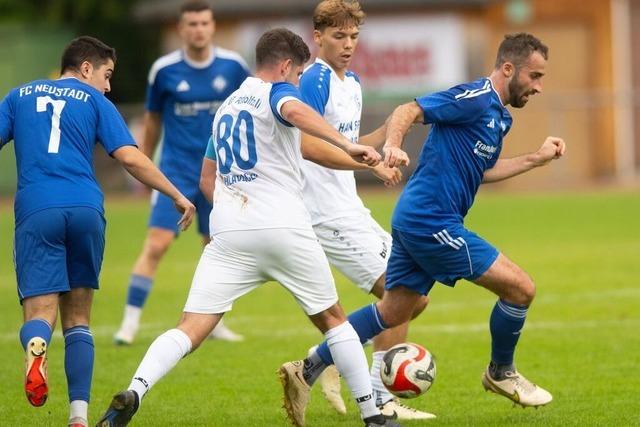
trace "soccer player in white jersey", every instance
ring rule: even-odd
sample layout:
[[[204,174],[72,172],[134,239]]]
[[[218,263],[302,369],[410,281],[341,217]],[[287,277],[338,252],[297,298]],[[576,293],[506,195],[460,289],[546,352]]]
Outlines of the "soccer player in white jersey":
[[[215,207],[211,214],[212,241],[205,248],[195,273],[182,318],[177,328],[167,331],[153,342],[133,377],[128,390],[116,394],[109,408],[97,425],[104,426],[126,425],[137,410],[141,399],[153,385],[202,342],[238,298],[269,280],[276,280],[289,290],[311,320],[325,335],[336,364],[348,384],[359,407],[366,426],[399,426],[395,421],[385,418],[375,405],[364,352],[355,331],[347,321],[338,300],[329,265],[316,238],[302,198],[301,155],[308,156],[300,141],[297,127],[340,148],[343,152],[321,141],[333,158],[314,158],[318,162],[340,167],[340,158],[354,159],[369,166],[376,166],[381,156],[371,147],[352,144],[302,101],[295,86],[310,55],[308,48],[300,37],[285,29],[274,29],[265,33],[256,45],[256,77],[250,77],[220,106],[213,123],[213,138],[218,165],[214,199]],[[295,393],[304,382],[294,374],[293,366],[285,366],[280,371],[285,390]],[[289,406],[294,396],[287,396],[284,403],[290,416],[294,411]],[[304,418],[291,418],[295,425],[304,426]]]
[[[392,242],[391,236],[374,220],[358,195],[353,170],[334,170],[303,160],[304,200],[310,213],[314,230],[330,262],[363,291],[381,298],[384,292],[385,272]],[[370,134],[359,137],[362,106],[362,92],[358,76],[348,69],[358,42],[359,28],[365,16],[357,1],[325,0],[317,5],[313,16],[314,40],[319,48],[315,62],[307,68],[301,78],[300,89],[304,101],[316,110],[335,128],[353,142],[376,147],[384,143],[386,127],[382,126]],[[396,413],[399,419],[428,419],[436,416],[407,406],[394,397],[383,385],[380,378],[380,364],[387,349],[396,344],[406,341],[408,322],[398,327],[389,329],[376,337],[373,342],[373,362],[371,368],[371,379],[377,404],[385,415]],[[328,368],[318,377],[324,395],[339,413],[347,413],[340,392],[340,380],[336,368]],[[389,169],[380,164],[372,171],[387,183],[396,183],[400,176],[398,168]],[[428,303],[425,296],[417,307],[414,316],[420,313]],[[312,375],[306,379],[311,385],[315,379]],[[310,135],[303,135],[302,139],[312,139]]]

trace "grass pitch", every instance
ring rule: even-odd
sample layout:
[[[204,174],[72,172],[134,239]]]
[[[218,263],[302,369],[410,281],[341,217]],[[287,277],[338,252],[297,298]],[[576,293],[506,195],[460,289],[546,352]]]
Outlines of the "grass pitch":
[[[554,402],[539,410],[515,408],[506,399],[484,392],[479,379],[489,357],[488,316],[496,298],[484,290],[462,281],[453,289],[437,284],[431,294],[432,304],[411,326],[409,339],[424,345],[436,355],[438,374],[434,387],[425,395],[407,403],[438,415],[438,420],[405,425],[502,425],[607,426],[640,425],[640,374],[640,285],[640,193],[595,193],[546,195],[480,194],[466,225],[486,238],[532,275],[539,290],[529,315],[516,355],[517,366],[526,376],[553,392]],[[196,352],[185,359],[148,394],[132,426],[287,426],[281,404],[281,390],[274,371],[283,361],[300,358],[320,337],[287,293],[271,282],[239,301],[226,319],[228,325],[248,338],[242,343],[207,342]],[[176,325],[200,252],[200,241],[192,229],[179,238],[161,265],[143,317],[144,325],[136,343],[128,348],[115,347],[110,340],[121,318],[129,273],[146,231],[147,201],[115,200],[107,202],[107,244],[100,289],[95,298],[92,325],[97,349],[89,420],[94,423],[106,408],[112,394],[126,386],[148,346],[158,334]],[[31,408],[23,395],[23,356],[17,334],[22,321],[11,260],[12,217],[9,205],[0,206],[0,390],[0,426],[66,426],[68,408],[63,363],[63,343],[59,330],[55,334],[49,352],[50,398],[44,408]],[[339,416],[329,408],[316,388],[306,415],[308,427],[361,425],[355,404],[348,400],[348,416]],[[387,228],[397,194],[366,194],[365,201],[376,218]],[[348,312],[371,300],[336,273],[341,302]]]

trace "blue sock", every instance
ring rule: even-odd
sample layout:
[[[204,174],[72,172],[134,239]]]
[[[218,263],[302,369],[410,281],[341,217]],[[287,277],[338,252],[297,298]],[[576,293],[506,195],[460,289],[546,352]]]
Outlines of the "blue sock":
[[[64,331],[65,347],[65,371],[67,379],[69,397],[69,401],[80,400],[89,402],[94,360],[94,345],[93,338],[88,326],[78,325]]]
[[[132,274],[130,278],[127,299],[127,304],[133,306],[142,308],[143,307],[150,292],[153,284],[153,279],[148,277]]]
[[[380,333],[387,328],[377,308],[375,303],[365,306],[349,315],[348,320],[356,331],[362,344],[363,344]],[[325,364],[328,365],[334,364],[326,339],[318,347],[316,352]]]
[[[500,299],[496,303],[491,314],[490,321],[490,328],[492,339],[492,353],[491,358],[494,363],[498,365],[512,365],[514,357],[515,348],[520,336],[520,332],[525,322],[528,307],[509,303]]]
[[[39,337],[45,340],[48,345],[51,339],[52,331],[50,324],[44,319],[37,318],[28,321],[23,324],[20,330],[20,339],[22,346],[25,351],[28,343],[31,339],[35,337]]]

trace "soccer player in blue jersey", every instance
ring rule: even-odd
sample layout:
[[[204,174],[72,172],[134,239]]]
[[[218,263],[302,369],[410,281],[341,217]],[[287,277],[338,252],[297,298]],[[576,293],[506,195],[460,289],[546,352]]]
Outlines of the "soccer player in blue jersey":
[[[246,63],[237,53],[212,45],[215,24],[212,7],[205,1],[196,0],[184,3],[180,10],[178,28],[184,47],[158,59],[151,68],[149,74],[144,122],[144,137],[140,149],[151,158],[162,133],[162,142],[159,167],[196,206],[198,215],[198,230],[205,245],[209,240],[208,216],[212,206],[199,190],[199,171],[208,138],[211,134],[211,123],[218,106],[250,75]],[[176,214],[172,208],[171,200],[154,191],[151,200],[152,207],[147,235],[130,277],[125,309],[121,326],[114,336],[116,344],[132,344],[139,327],[142,310],[150,292],[159,263],[179,233],[176,227]],[[243,339],[221,324],[212,333],[212,337],[232,341]]]
[[[109,154],[120,162],[129,173],[142,182],[167,195],[182,214],[176,217],[177,227],[185,228],[191,223],[195,208],[138,149],[123,120],[112,103],[103,96],[109,91],[116,58],[115,50],[94,38],[85,36],[73,40],[66,48],[61,59],[61,77],[57,80],[37,80],[12,89],[0,105],[0,148],[10,141],[14,140],[18,175],[18,187],[15,199],[15,263],[19,297],[24,311],[24,323],[20,331],[20,339],[26,355],[25,391],[29,402],[35,406],[43,406],[48,396],[46,363],[48,347],[59,309],[65,344],[65,366],[70,404],[69,426],[86,426],[94,357],[94,345],[89,323],[94,289],[98,289],[98,278],[103,257],[105,224],[102,193],[95,178],[92,161],[94,147],[98,141]]]
[[[541,92],[549,48],[531,34],[520,33],[506,36],[499,48],[495,67],[490,76],[440,92],[419,97],[395,110],[388,125],[386,142],[384,148],[385,164],[391,167],[409,164],[408,156],[401,148],[404,136],[412,125],[419,122],[432,125],[420,156],[417,168],[401,194],[392,219],[393,245],[386,276],[386,292],[380,302],[365,307],[348,316],[363,343],[388,328],[408,321],[422,295],[428,294],[436,280],[451,287],[460,279],[464,278],[495,293],[499,298],[492,311],[489,324],[492,339],[490,364],[483,374],[482,383],[485,389],[498,393],[524,406],[542,406],[553,400],[550,393],[529,381],[515,369],[514,353],[527,312],[535,294],[534,282],[522,269],[478,235],[466,229],[463,222],[480,184],[503,180],[544,165],[564,155],[566,143],[560,138],[548,137],[536,152],[511,158],[499,158],[503,139],[511,127],[512,119],[506,107],[523,108],[531,96]],[[304,361],[304,375],[316,375],[332,362],[325,342]]]

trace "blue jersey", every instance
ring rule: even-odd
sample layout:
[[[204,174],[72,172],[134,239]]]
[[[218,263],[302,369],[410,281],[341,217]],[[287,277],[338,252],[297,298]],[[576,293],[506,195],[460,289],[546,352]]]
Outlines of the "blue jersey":
[[[449,225],[460,224],[471,206],[485,171],[494,166],[501,152],[503,138],[512,126],[511,115],[504,106],[488,78],[483,78],[473,82],[456,86],[448,90],[416,98],[424,113],[424,123],[432,126],[421,152],[416,170],[405,187],[395,209],[392,221],[393,228],[407,232],[420,234],[437,232]]]
[[[109,154],[124,145],[136,145],[125,123],[113,104],[94,88],[74,78],[65,78],[57,80],[40,80],[31,82],[10,91],[0,105],[0,148],[13,139],[15,144],[18,178],[18,185],[15,201],[16,224],[35,211],[53,207],[92,207],[103,213],[103,195],[96,180],[93,167],[93,152],[96,142],[100,142]]]
[[[205,63],[195,63],[187,58],[183,50],[178,50],[158,59],[150,69],[147,91],[146,110],[161,114],[164,127],[164,134],[160,162],[160,168],[173,182],[198,187],[200,167],[208,138],[211,134],[211,124],[216,111],[223,101],[236,90],[249,74],[248,68],[242,58],[234,52],[219,48],[213,48],[211,60]]]

